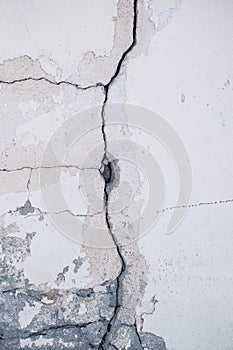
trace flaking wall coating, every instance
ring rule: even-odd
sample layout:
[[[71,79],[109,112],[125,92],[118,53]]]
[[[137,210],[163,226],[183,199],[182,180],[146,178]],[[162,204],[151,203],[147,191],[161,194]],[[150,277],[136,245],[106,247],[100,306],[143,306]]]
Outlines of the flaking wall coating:
[[[51,10],[52,2],[45,2],[41,10],[36,2],[23,3],[25,21],[21,23],[18,37],[4,44],[7,53],[2,54],[0,67],[1,131],[1,149],[2,153],[0,167],[1,197],[1,247],[0,346],[1,350],[12,349],[133,349],[170,350],[202,348],[199,343],[186,339],[176,338],[173,325],[172,332],[173,339],[169,339],[169,320],[163,320],[162,326],[158,325],[162,311],[167,315],[166,301],[172,303],[167,294],[163,304],[163,291],[155,278],[164,280],[167,276],[159,272],[167,262],[155,262],[146,240],[132,242],[131,237],[137,237],[139,223],[129,224],[127,214],[121,222],[112,209],[110,199],[120,182],[124,165],[114,158],[114,153],[108,140],[111,131],[107,125],[109,118],[106,107],[110,102],[136,102],[132,96],[137,96],[134,85],[140,86],[140,104],[154,107],[153,98],[147,100],[148,96],[154,93],[154,81],[147,92],[143,87],[142,69],[137,69],[142,59],[154,60],[160,53],[156,46],[157,35],[165,35],[163,30],[169,27],[182,7],[179,1],[158,2],[137,0],[100,1],[93,20],[93,25],[102,26],[104,32],[83,30],[85,26],[70,27],[68,16],[75,13],[78,19],[92,12],[90,1],[78,3],[71,1],[59,3],[56,13]],[[44,170],[51,174],[55,167],[62,167],[66,182],[70,188],[77,185],[73,179],[79,172],[84,172],[89,179],[96,182],[102,193],[102,208],[98,212],[84,203],[79,205],[75,197],[69,215],[81,216],[90,226],[94,222],[105,226],[113,245],[113,249],[101,249],[89,247],[85,244],[88,237],[88,225],[83,225],[83,244],[79,245],[61,235],[49,219],[49,215],[40,197],[39,180],[43,150],[51,134],[65,121],[79,112],[94,106],[99,106],[99,128],[92,133],[93,140],[101,145],[103,156],[82,168],[82,155],[91,140],[87,137],[71,154],[67,164],[46,164]],[[60,22],[64,12],[67,16],[63,25],[65,29],[61,36],[61,46],[53,30],[47,40],[38,10],[45,11],[47,6],[51,15],[49,27]],[[188,208],[197,208],[230,204],[232,199],[224,197],[207,199],[197,196]],[[140,174],[135,172],[132,179],[140,192]],[[154,254],[164,243],[158,243],[159,238],[153,238]],[[181,91],[178,100],[185,105],[186,101],[185,93]],[[54,215],[62,215],[65,209],[59,205]],[[40,24],[37,29],[29,20],[32,16]],[[130,129],[125,127],[122,133],[131,137]],[[13,47],[17,39],[23,49]],[[162,298],[162,310],[155,311]],[[210,343],[202,349],[216,349]],[[11,8],[5,18],[14,16]],[[172,209],[169,202],[163,213]],[[173,115],[161,105],[161,111]],[[36,45],[36,38],[46,42]],[[226,349],[230,349],[230,341],[224,344]],[[137,209],[139,214],[142,205],[139,201]],[[22,34],[26,29],[29,39]],[[130,150],[134,158],[134,145]],[[154,63],[149,66],[153,73]],[[165,269],[170,272],[169,263]],[[184,229],[189,230],[190,223]],[[75,30],[79,32],[77,39]]]

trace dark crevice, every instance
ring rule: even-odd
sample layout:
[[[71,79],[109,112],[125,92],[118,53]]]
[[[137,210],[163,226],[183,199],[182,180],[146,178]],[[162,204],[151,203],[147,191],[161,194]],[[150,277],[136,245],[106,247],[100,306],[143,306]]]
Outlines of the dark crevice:
[[[139,342],[142,347],[143,349],[143,347],[140,335],[137,329],[137,328],[136,319],[134,324],[135,334],[137,335]]]
[[[14,293],[14,294],[20,289],[16,287],[15,288],[2,290],[1,293],[5,294],[8,293]]]
[[[98,349],[102,350],[108,349],[110,344],[109,337],[111,333],[113,327],[117,320],[119,310],[122,305],[123,285],[122,283],[124,279],[126,272],[126,264],[119,245],[115,236],[112,230],[109,213],[109,194],[112,188],[111,186],[114,181],[114,161],[111,161],[108,153],[107,144],[107,138],[105,129],[106,125],[105,120],[105,109],[108,99],[109,90],[111,85],[119,74],[123,63],[127,55],[132,51],[136,44],[137,15],[137,0],[134,0],[133,5],[133,26],[132,41],[128,48],[124,52],[121,57],[118,63],[114,74],[109,81],[104,87],[105,96],[101,110],[102,126],[101,128],[103,137],[104,145],[104,153],[103,157],[99,171],[104,181],[104,202],[105,216],[106,224],[110,234],[119,258],[121,267],[116,280],[115,300],[116,300],[114,309],[113,314],[111,318],[108,323],[106,331],[103,336],[100,344]]]
[[[78,84],[67,81],[61,81],[57,82],[44,77],[35,78],[31,77],[26,77],[28,78],[17,79],[10,81],[6,81],[0,80],[0,84],[5,84],[9,85],[17,83],[19,83],[27,81],[44,81],[53,85],[59,86],[60,85],[67,85],[72,86],[78,89],[83,90],[87,90],[91,88],[101,87],[105,86],[103,84],[99,82],[94,85],[83,87]]]
[[[112,181],[113,182],[114,175],[113,164],[114,163],[110,162],[105,158],[106,159],[102,160],[102,165],[100,169],[100,172],[102,176],[104,179],[105,183],[109,185]]]
[[[103,161],[106,157],[107,160],[107,141],[105,129],[105,115],[104,117],[105,108],[107,101],[108,97],[109,85],[106,85],[104,88],[105,97],[103,103],[101,111],[102,125],[101,129],[104,143],[104,156],[102,162],[103,165]]]

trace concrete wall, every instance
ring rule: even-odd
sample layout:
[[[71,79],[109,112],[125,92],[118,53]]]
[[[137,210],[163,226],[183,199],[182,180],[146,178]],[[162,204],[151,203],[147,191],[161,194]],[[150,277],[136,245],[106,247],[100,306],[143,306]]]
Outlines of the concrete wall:
[[[233,223],[231,213],[233,201],[233,139],[232,135],[233,79],[233,24],[232,20],[233,4],[230,0],[197,1],[183,0],[64,0],[19,1],[0,1],[0,116],[1,120],[0,197],[1,250],[0,299],[0,350],[37,349],[70,349],[229,350],[233,349],[232,276]]]

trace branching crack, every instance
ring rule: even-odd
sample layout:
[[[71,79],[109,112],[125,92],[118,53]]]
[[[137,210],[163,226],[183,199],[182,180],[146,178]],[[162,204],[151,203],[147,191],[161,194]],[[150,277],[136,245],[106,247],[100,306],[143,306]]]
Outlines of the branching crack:
[[[78,84],[67,81],[62,80],[57,82],[44,77],[35,78],[31,77],[26,77],[28,78],[17,79],[10,81],[6,81],[0,80],[0,84],[5,84],[10,85],[12,84],[19,83],[27,81],[44,81],[50,84],[58,86],[61,85],[67,85],[72,86],[80,90],[87,90],[93,88],[100,87],[104,87],[104,85],[103,84],[99,82],[94,85],[91,85],[83,87]]]
[[[114,74],[106,85],[104,85],[105,98],[103,104],[101,112],[102,122],[102,131],[104,143],[104,158],[107,158],[107,141],[105,129],[105,116],[104,118],[105,107],[108,99],[109,89],[112,84],[119,74],[123,63],[127,55],[132,51],[136,44],[136,40],[137,20],[138,15],[137,12],[137,0],[134,0],[133,7],[133,15],[134,13],[133,20],[133,24],[132,41],[128,48],[124,51],[118,63]]]
[[[112,328],[117,320],[119,310],[122,305],[122,291],[123,287],[122,282],[124,279],[126,272],[126,264],[119,245],[115,236],[112,231],[109,214],[109,194],[112,188],[109,186],[114,179],[113,172],[113,163],[110,159],[108,154],[107,143],[107,138],[105,129],[106,125],[105,120],[105,109],[108,99],[109,90],[111,85],[119,74],[123,63],[127,55],[132,51],[136,44],[137,15],[137,0],[134,0],[133,5],[133,26],[132,41],[128,48],[124,51],[118,63],[114,74],[109,81],[104,87],[105,96],[101,111],[102,125],[101,129],[103,137],[104,145],[104,153],[100,169],[100,173],[104,180],[104,201],[105,217],[107,226],[112,239],[116,249],[121,265],[120,270],[116,279],[116,290],[115,294],[116,301],[114,310],[111,318],[108,323],[106,331],[103,336],[100,344],[98,349],[107,349],[110,343],[109,338]]]
[[[150,301],[151,309],[149,312],[148,310],[143,312],[139,315],[141,324],[140,325],[140,330],[142,333],[144,322],[144,315],[152,315],[155,311],[156,304],[158,303],[158,299],[157,301],[155,294],[151,299]]]

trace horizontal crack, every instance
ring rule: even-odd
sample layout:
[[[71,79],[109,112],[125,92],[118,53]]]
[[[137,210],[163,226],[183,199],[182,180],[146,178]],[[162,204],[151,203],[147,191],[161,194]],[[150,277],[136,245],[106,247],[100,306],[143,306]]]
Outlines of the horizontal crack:
[[[48,166],[36,166],[38,167],[25,166],[18,168],[13,168],[9,169],[5,168],[0,168],[0,172],[14,172],[21,171],[26,169],[31,170],[48,169],[65,168],[75,168],[79,170],[99,170],[98,168],[92,167],[87,167],[83,168],[76,165],[66,165],[60,164],[62,165]]]
[[[98,212],[91,214],[75,214],[71,211],[67,209],[66,210],[62,210],[57,212],[49,212],[45,211],[45,212],[42,211],[38,208],[33,208],[39,211],[39,213],[37,214],[32,214],[27,216],[31,216],[46,215],[57,215],[65,213],[69,213],[71,215],[75,217],[93,217],[99,215],[103,213],[103,211]]]
[[[44,77],[35,78],[31,77],[26,77],[28,78],[17,79],[10,81],[6,81],[0,80],[0,84],[5,84],[9,85],[23,82],[28,81],[44,81],[50,84],[58,86],[61,85],[67,85],[72,86],[78,89],[83,90],[87,90],[93,88],[100,87],[104,87],[104,85],[103,84],[99,82],[94,85],[90,85],[85,87],[83,87],[78,84],[67,81],[61,81],[57,82]]]
[[[35,216],[48,215],[57,215],[67,213],[73,216],[74,217],[93,217],[99,215],[103,213],[103,211],[96,212],[92,214],[76,214],[71,211],[72,210],[66,209],[55,212],[42,211],[40,208],[32,206],[32,205],[29,199],[28,199],[24,205],[25,206],[19,207],[17,207],[17,208],[13,210],[9,210],[8,212],[1,214],[0,218],[8,214],[13,214],[19,212],[22,216],[27,217]],[[38,211],[38,213],[35,213],[35,211]]]
[[[219,200],[206,202],[202,202],[190,204],[184,205],[175,206],[167,207],[162,209],[162,212],[164,212],[175,209],[190,208],[200,207],[202,206],[215,205],[222,204],[233,203],[233,199],[226,199],[224,200]],[[160,211],[157,211],[157,213],[160,213]]]
[[[0,335],[0,339],[5,340],[24,339],[26,339],[39,336],[47,335],[47,332],[55,330],[55,331],[65,329],[71,329],[84,328],[98,321],[102,321],[101,320],[100,318],[99,320],[91,322],[83,323],[79,324],[75,324],[69,323],[71,324],[56,325],[44,328],[38,331],[29,333],[27,332],[26,332],[20,336],[16,337],[1,337]]]

